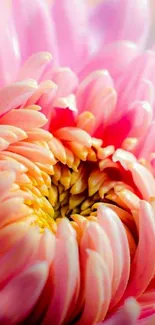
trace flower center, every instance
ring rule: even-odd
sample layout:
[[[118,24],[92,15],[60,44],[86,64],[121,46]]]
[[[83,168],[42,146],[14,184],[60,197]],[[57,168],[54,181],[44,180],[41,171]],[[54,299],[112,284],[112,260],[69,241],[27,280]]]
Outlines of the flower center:
[[[136,234],[134,221],[129,208],[123,200],[120,194],[122,190],[127,189],[133,190],[130,185],[123,182],[121,172],[120,166],[112,161],[110,153],[111,148],[95,148],[91,148],[92,152],[88,149],[91,153],[84,162],[78,157],[71,166],[70,164],[63,164],[62,162],[58,161],[53,167],[52,175],[46,174],[44,186],[42,188],[42,192],[45,195],[39,195],[33,194],[35,200],[27,200],[26,204],[30,206],[33,210],[33,215],[34,219],[32,223],[39,225],[41,233],[45,228],[49,228],[51,231],[56,232],[57,226],[60,219],[65,217],[68,218],[75,229],[77,233],[77,237],[79,240],[81,236],[80,229],[81,222],[86,222],[89,220],[96,221],[97,209],[100,204],[105,204],[114,210],[120,217],[124,225],[129,240],[131,252],[131,257],[134,253],[135,249],[135,240]],[[106,157],[106,153],[109,149],[109,157]],[[81,156],[84,153],[80,153]]]

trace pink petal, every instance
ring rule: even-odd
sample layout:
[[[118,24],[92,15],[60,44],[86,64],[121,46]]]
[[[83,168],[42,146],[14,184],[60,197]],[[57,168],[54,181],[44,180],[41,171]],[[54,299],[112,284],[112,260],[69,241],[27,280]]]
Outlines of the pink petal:
[[[95,115],[96,119],[97,127],[101,121],[105,124],[110,118],[115,108],[117,97],[117,95],[113,86],[113,82],[108,72],[104,70],[102,70],[91,73],[87,78],[82,81],[78,88],[76,95],[78,108],[80,112],[86,111],[90,111]]]
[[[0,86],[4,86],[7,84],[9,84],[15,80],[17,76],[20,66],[20,53],[18,41],[15,29],[13,25],[14,24],[8,23],[2,27],[2,25],[1,24],[0,41],[1,46],[0,49],[0,77],[1,75],[0,82]],[[1,18],[4,14],[5,17],[5,10],[1,12]]]
[[[148,308],[154,304],[155,298],[155,291],[153,290],[146,290],[142,296],[138,299],[138,302],[143,306],[148,307]]]
[[[133,120],[132,127],[130,131],[129,136],[134,137],[141,137],[144,135],[148,128],[151,123],[152,119],[152,109],[148,102],[134,102],[132,106],[130,111],[128,113],[132,115],[133,112]]]
[[[154,141],[151,140],[154,139],[155,135],[155,121],[153,120],[148,129],[147,132],[142,138],[139,142],[135,150],[135,153],[138,158],[143,158],[148,159],[151,153],[155,151],[155,145]]]
[[[10,325],[16,324],[24,320],[36,303],[42,291],[47,279],[48,275],[48,269],[47,264],[42,262],[43,263],[38,263],[31,266],[11,280],[0,292],[0,303],[1,307],[0,314],[0,320],[1,324],[5,324]]]
[[[124,298],[132,295],[135,297],[139,297],[146,289],[149,283],[154,275],[155,269],[155,261],[152,257],[155,253],[155,231],[154,216],[153,211],[149,203],[145,202],[146,201],[141,201],[139,220],[139,241],[137,251],[131,266],[131,270],[129,283],[125,293]],[[145,259],[144,257],[145,254]]]
[[[47,52],[39,52],[41,53],[36,53],[29,57],[20,70],[18,77],[18,80],[31,79],[31,78],[37,80],[35,81],[40,81],[42,75],[47,66],[48,65],[52,58],[51,54]]]
[[[51,77],[53,82],[58,85],[57,96],[58,97],[65,97],[71,94],[72,93],[74,93],[78,85],[78,78],[77,76],[71,69],[67,68],[56,68],[58,69],[53,69]]]
[[[83,313],[79,321],[75,324],[80,325],[86,324],[89,325],[93,325],[98,321],[102,320],[105,315],[107,309],[111,294],[111,288],[109,276],[107,267],[98,253],[94,252],[95,251],[87,250],[88,254],[86,270],[86,296]]]
[[[9,150],[9,151],[14,152],[23,156],[29,159],[33,162],[38,162],[48,164],[55,164],[55,159],[51,151],[45,147],[42,147],[34,143],[24,142],[20,142],[22,143],[17,143],[13,145],[10,145]]]
[[[0,232],[0,243],[1,241],[0,253],[1,257],[3,255],[13,247],[17,241],[22,239],[28,231],[29,229],[29,224],[27,223],[10,223],[10,224],[2,228]]]
[[[27,0],[26,2],[21,0],[13,0],[12,4],[14,16],[14,21],[18,35],[21,48],[21,55],[23,62],[34,53],[42,51],[48,51],[53,55],[56,60],[57,58],[57,48],[56,43],[57,45],[54,29],[50,15],[47,7],[44,1],[40,0]]]
[[[110,243],[106,234],[104,231],[97,223],[93,222],[89,222],[88,225],[85,226],[82,238],[80,244],[81,267],[81,273],[83,274],[82,279],[82,286],[81,295],[79,298],[79,304],[83,303],[84,299],[86,299],[86,311],[87,309],[87,304],[89,304],[89,298],[86,293],[85,290],[85,286],[87,287],[86,281],[87,283],[86,267],[88,260],[88,256],[87,252],[88,250],[92,250],[98,253],[99,259],[101,256],[101,260],[102,264],[104,260],[105,265],[102,269],[103,272],[102,277],[106,276],[108,270],[107,286],[105,286],[105,290],[107,290],[106,296],[106,300],[103,299],[102,304],[104,304],[104,306],[100,312],[102,316],[101,318],[102,320],[105,316],[110,302],[111,296],[111,283],[113,275],[113,259],[111,247]],[[82,323],[83,317],[87,317],[85,311],[81,321]]]
[[[124,114],[124,108],[127,110],[134,100],[144,100],[149,101],[151,105],[153,100],[154,94],[152,95],[149,94],[153,91],[149,88],[151,87],[152,88],[151,84],[146,83],[146,81],[144,84],[144,80],[150,80],[154,87],[155,81],[154,74],[153,74],[155,63],[155,53],[152,51],[147,51],[142,55],[138,57],[132,62],[129,65],[126,71],[125,70],[117,86],[118,94],[119,94],[118,98],[117,109],[117,120],[120,115]],[[143,96],[145,95],[146,97]],[[149,97],[151,96],[152,98]]]
[[[29,171],[29,175],[34,178],[41,182],[42,184],[44,183],[41,173],[40,169],[37,166],[37,165],[30,160],[23,156],[19,154],[19,155],[15,153],[7,151],[3,151],[3,152],[0,156],[1,158],[1,156],[6,158],[7,157],[13,158],[13,159],[18,161],[16,162],[19,162],[25,166]]]
[[[145,167],[135,162],[136,163],[132,163],[128,166],[133,178],[135,184],[139,190],[142,195],[143,199],[148,200],[149,200],[150,197],[154,197],[155,195],[155,181],[153,176],[149,170]]]
[[[56,254],[53,266],[51,272],[52,272],[51,277],[52,275],[54,281],[53,294],[52,300],[48,308],[48,310],[42,325],[50,323],[52,319],[55,325],[62,324],[72,303],[73,298],[76,290],[79,279],[79,263],[78,248],[75,234],[67,219],[62,219],[58,226],[57,240],[56,247]]]
[[[150,18],[148,4],[147,0],[137,0],[136,2],[133,0],[105,0],[100,2],[92,12],[91,19],[91,26],[94,30],[94,33],[101,43],[103,42],[108,43],[112,42],[116,40],[129,40],[139,44],[144,45],[146,40],[149,26]],[[132,19],[132,25],[130,24]],[[105,31],[105,33],[102,32]]]
[[[40,236],[39,232],[34,229],[31,228],[24,236],[15,242],[15,243],[5,254],[1,255],[0,260],[0,285],[5,284],[8,279],[16,275],[24,269],[24,268],[34,257],[38,247]],[[11,269],[10,267],[11,264]]]
[[[10,189],[15,180],[16,175],[15,174],[13,171],[9,170],[8,172],[8,170],[6,171],[0,171],[0,196],[0,200],[5,196]],[[1,163],[0,165],[0,170],[1,170]]]
[[[40,243],[38,249],[38,258],[41,260],[46,260],[48,263],[50,265],[54,258],[55,254],[56,239],[55,236],[50,230],[46,229],[45,229],[40,240]]]
[[[123,294],[126,288],[129,277],[130,269],[130,257],[128,243],[124,227],[123,227],[122,223],[115,213],[115,212],[108,208],[104,206],[100,206],[98,209],[98,219],[99,223],[103,228],[109,239],[112,248],[114,264],[113,278],[112,287],[112,294],[113,296],[111,302],[111,308],[119,301]]]
[[[86,147],[90,147],[92,143],[92,140],[89,134],[83,130],[78,128],[72,127],[64,127],[55,132],[55,134],[59,139],[67,141],[77,141],[82,144],[86,146]]]
[[[122,72],[126,69],[128,65],[134,58],[140,54],[140,50],[136,44],[126,41],[120,41],[118,42],[114,42],[110,44],[104,46],[102,50],[101,48],[98,53],[95,54],[89,62],[80,73],[80,79],[82,79],[92,72],[100,69],[104,69],[108,70],[111,76],[115,79],[119,77]]]
[[[11,13],[11,5],[10,0],[2,0],[0,3],[1,20],[1,27],[4,26],[2,27],[6,26],[6,22],[7,23]]]
[[[128,165],[130,165],[132,163],[136,162],[137,160],[133,154],[129,152],[122,149],[117,149],[114,154],[113,153],[112,160],[115,162],[120,162],[120,163],[123,167],[123,168],[128,170]]]
[[[127,112],[124,112],[120,120],[116,121],[108,126],[104,133],[104,140],[106,144],[107,145],[112,144],[116,146],[117,148],[120,147],[124,139],[128,137],[141,137],[145,134],[151,123],[152,117],[152,109],[148,102],[143,102],[137,101],[132,104],[129,108]],[[117,108],[114,117],[114,119],[117,114]],[[102,136],[103,138],[103,133]]]
[[[15,126],[24,130],[30,130],[34,128],[42,127],[46,122],[47,121],[45,116],[41,113],[37,111],[29,109],[22,109],[18,110],[18,109],[16,110],[12,110],[3,116],[0,120],[0,124],[6,124]],[[27,121],[27,123],[24,122]]]
[[[5,225],[9,222],[11,222],[17,220],[18,218],[22,218],[22,214],[20,214],[20,210],[22,209],[23,202],[23,198],[14,197],[16,198],[11,198],[2,202],[0,205],[0,227],[6,226]]]
[[[102,228],[97,224],[99,223],[92,222],[90,221],[86,227],[84,229],[83,234],[80,245],[82,250],[83,250],[83,254],[87,255],[86,250],[89,249],[94,250],[101,256],[105,263],[108,269],[110,279],[111,278],[113,277],[113,258],[110,241],[109,240],[106,234]]]
[[[88,44],[89,40],[88,35],[87,12],[87,5],[85,1],[79,0],[78,1],[74,0],[70,1],[71,0],[60,0],[54,2],[52,9],[53,19],[56,23],[56,32],[59,51],[60,62],[62,66],[70,66],[73,70],[78,71],[83,67],[88,57]]]
[[[33,94],[37,87],[37,85],[35,81],[31,80],[26,80],[28,81],[17,82],[8,86],[5,87],[0,90],[0,116],[2,116],[7,112],[13,109],[18,107],[26,102],[29,97]]]
[[[139,306],[133,298],[129,298],[125,303],[122,309],[121,309],[113,316],[103,323],[105,325],[132,325],[139,324],[135,322],[137,320],[140,313],[140,308]],[[96,325],[102,325],[102,323],[98,324]]]

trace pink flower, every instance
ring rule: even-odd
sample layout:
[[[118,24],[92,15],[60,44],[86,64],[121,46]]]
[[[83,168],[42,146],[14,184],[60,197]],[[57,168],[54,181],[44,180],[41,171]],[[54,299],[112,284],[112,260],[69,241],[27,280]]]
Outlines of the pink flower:
[[[155,178],[154,109],[155,104],[154,89],[154,75],[155,57],[154,50],[143,52],[149,18],[147,0],[105,0],[92,11],[81,1],[57,0],[51,6],[40,0],[13,0],[11,8],[10,1],[1,1],[0,73],[0,222],[0,324],[5,325],[23,324],[62,325],[92,325],[96,324],[115,325],[153,325],[155,321]]]

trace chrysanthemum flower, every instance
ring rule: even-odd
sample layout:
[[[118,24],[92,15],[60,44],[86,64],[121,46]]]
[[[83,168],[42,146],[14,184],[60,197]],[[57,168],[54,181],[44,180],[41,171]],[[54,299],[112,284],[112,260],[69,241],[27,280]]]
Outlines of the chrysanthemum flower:
[[[24,324],[61,325],[92,325],[102,322],[106,325],[115,325],[154,324],[155,282],[155,147],[154,139],[155,133],[154,109],[155,103],[154,91],[155,79],[154,75],[155,59],[154,50],[141,52],[145,41],[148,21],[148,8],[145,0],[105,0],[92,11],[84,6],[83,1],[57,0],[49,6],[41,0],[12,0],[12,8],[9,1],[1,1],[1,6],[0,63],[0,260],[0,325]]]

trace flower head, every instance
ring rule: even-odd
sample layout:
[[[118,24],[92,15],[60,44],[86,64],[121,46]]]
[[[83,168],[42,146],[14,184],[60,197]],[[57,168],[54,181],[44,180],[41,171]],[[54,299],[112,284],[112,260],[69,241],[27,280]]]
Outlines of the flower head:
[[[131,1],[105,1],[91,11],[81,2],[57,0],[51,7],[41,0],[27,1],[14,0],[11,7],[2,1],[5,10],[2,25],[9,21],[9,34],[6,28],[1,36],[1,72],[0,107],[0,261],[0,324],[7,324],[78,325],[92,325],[102,322],[106,325],[154,324],[154,316],[155,236],[155,178],[155,151],[153,139],[154,131],[154,80],[153,69],[155,62],[154,51],[141,52],[145,38],[148,10],[146,1],[138,0],[131,6]],[[6,44],[12,59],[11,66],[8,66],[8,55],[3,53]],[[128,22],[133,16],[133,30]],[[100,32],[104,26],[104,37]],[[118,15],[113,15],[117,7]],[[113,16],[113,26],[109,28]],[[75,16],[75,9],[80,11]],[[138,42],[139,46],[129,41]]]

